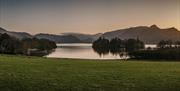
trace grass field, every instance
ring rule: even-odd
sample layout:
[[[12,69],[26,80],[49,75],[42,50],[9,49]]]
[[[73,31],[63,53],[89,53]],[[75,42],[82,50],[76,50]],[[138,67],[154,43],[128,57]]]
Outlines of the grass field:
[[[99,61],[95,60],[61,59],[51,59],[36,57],[14,56],[4,55],[0,55],[0,91],[180,91],[180,62],[169,62],[165,61],[161,62],[147,61],[137,61],[133,60],[129,61],[118,60],[108,60],[104,61],[100,60]]]

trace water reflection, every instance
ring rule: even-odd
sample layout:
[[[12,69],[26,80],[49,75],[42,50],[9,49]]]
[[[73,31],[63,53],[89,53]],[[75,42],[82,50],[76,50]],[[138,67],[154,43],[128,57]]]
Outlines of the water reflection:
[[[99,53],[99,55],[101,58],[103,54],[103,56],[110,55],[111,53],[111,55],[119,57],[121,59],[125,59],[129,58],[128,55],[127,51],[126,53],[125,50],[123,48],[115,49],[109,48],[111,49],[106,49],[102,48],[104,49],[98,48],[93,47],[94,53],[95,51],[98,55]]]
[[[99,50],[95,50],[92,48],[92,44],[57,44],[58,47],[55,49],[56,50],[45,57],[61,58],[71,58],[86,59],[127,59],[128,57],[127,53],[125,52],[118,52],[112,53],[113,50],[112,49],[110,53],[109,50],[103,51]]]
[[[88,59],[123,59],[119,56],[121,55],[114,55],[110,53],[108,52],[110,51],[103,51],[103,54],[100,50],[98,54],[98,51],[93,50],[92,45],[93,44],[57,44],[58,47],[55,49],[56,50],[45,57],[61,58],[73,58]]]

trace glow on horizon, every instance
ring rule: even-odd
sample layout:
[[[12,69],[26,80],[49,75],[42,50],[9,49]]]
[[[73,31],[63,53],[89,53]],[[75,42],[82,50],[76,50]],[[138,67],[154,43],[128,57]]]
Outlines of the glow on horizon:
[[[91,33],[90,34],[107,32],[108,31],[138,26],[149,26],[155,24],[161,28],[165,28],[174,27],[180,30],[180,0],[0,0],[0,26],[8,30],[13,31],[24,32],[28,32],[32,34],[41,33],[45,33],[58,34],[66,32]]]

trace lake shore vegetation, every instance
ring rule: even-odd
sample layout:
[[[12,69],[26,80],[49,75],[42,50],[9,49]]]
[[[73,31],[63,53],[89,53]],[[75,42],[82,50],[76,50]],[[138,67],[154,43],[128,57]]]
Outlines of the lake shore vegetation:
[[[0,53],[3,54],[17,54],[28,55],[28,51],[30,50],[39,51],[46,51],[44,50],[49,51],[55,49],[57,47],[55,42],[45,39],[29,38],[27,38],[20,40],[16,38],[12,37],[5,33],[4,34],[0,34]]]

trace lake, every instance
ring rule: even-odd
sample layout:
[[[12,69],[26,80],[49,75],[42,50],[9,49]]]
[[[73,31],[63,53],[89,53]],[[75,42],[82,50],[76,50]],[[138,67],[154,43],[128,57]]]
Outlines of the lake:
[[[128,59],[129,57],[125,55],[115,54],[117,55],[109,53],[108,53],[104,55],[101,55],[94,51],[92,47],[92,44],[86,44],[78,43],[75,43],[71,44],[57,44],[57,47],[54,52],[53,52],[46,56],[46,57],[53,58],[70,58],[85,59]],[[146,48],[151,47],[151,48],[155,48],[157,46],[155,45],[145,45]]]

